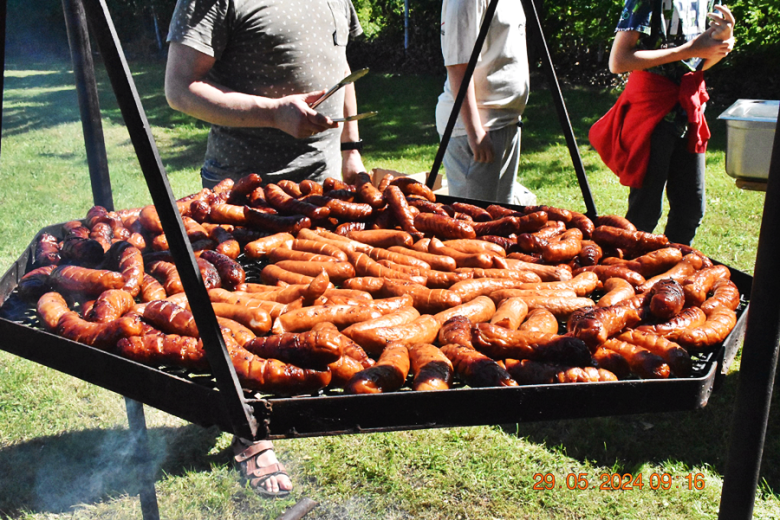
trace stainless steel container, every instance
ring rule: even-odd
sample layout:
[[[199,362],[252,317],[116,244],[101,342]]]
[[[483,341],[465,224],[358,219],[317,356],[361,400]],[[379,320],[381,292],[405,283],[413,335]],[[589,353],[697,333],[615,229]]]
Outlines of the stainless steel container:
[[[739,179],[766,181],[769,170],[780,101],[776,100],[765,100],[739,99],[733,104],[717,118],[727,121],[726,173],[732,177]]]

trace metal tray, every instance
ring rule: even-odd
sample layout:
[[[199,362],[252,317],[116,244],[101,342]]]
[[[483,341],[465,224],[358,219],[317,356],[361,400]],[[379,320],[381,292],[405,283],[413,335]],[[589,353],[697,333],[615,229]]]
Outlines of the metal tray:
[[[629,380],[599,383],[582,383],[495,388],[475,388],[463,387],[437,392],[419,392],[408,390],[385,394],[365,395],[347,395],[337,391],[327,391],[318,395],[283,398],[246,393],[246,399],[259,423],[257,438],[284,438],[521,422],[699,409],[705,406],[735,356],[744,335],[752,277],[732,268],[732,278],[743,296],[735,328],[723,344],[709,351],[694,356],[694,369],[691,377],[662,380]],[[0,349],[68,374],[202,426],[215,425],[227,433],[234,430],[213,376],[164,367],[150,367],[101,350],[48,333],[37,326],[37,317],[30,305],[21,304],[15,293],[19,279],[31,268],[35,242],[35,238],[0,280]],[[40,230],[59,237],[60,223]],[[441,197],[442,201],[460,200],[452,197]]]

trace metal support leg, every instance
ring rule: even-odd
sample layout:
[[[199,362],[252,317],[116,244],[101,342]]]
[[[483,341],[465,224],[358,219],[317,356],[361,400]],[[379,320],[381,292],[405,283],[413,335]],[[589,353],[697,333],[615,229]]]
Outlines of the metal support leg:
[[[780,256],[780,243],[777,239],[780,228],[780,206],[776,202],[780,196],[780,131],[775,136],[766,193],[751,295],[751,300],[739,376],[739,383],[734,410],[728,459],[721,499],[719,520],[751,520],[758,482],[776,370],[780,340],[780,303],[776,297],[780,288],[780,275],[777,269],[777,260]]]
[[[125,401],[129,426],[134,438],[137,460],[142,464],[141,479],[141,489],[139,495],[141,503],[143,520],[160,520],[154,480],[153,470],[150,465],[150,458],[143,404],[139,402],[125,397]]]

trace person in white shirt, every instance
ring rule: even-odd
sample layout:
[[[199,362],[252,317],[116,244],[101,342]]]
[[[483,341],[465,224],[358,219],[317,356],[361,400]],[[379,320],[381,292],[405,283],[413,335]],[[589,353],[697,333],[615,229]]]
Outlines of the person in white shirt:
[[[520,122],[529,94],[529,69],[526,44],[525,15],[520,0],[501,0],[498,4],[484,43],[443,159],[443,163],[450,195],[459,197],[513,204],[520,151]],[[443,136],[488,6],[488,0],[443,0],[441,22],[441,44],[447,78],[436,108],[437,131]]]

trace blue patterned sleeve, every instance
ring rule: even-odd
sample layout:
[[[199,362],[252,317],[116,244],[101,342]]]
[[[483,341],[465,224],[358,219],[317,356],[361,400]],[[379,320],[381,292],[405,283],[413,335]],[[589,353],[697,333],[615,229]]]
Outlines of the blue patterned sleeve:
[[[652,5],[651,1],[645,0],[626,0],[620,19],[615,31],[637,31],[644,34],[651,34],[651,25]]]

